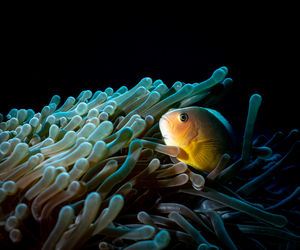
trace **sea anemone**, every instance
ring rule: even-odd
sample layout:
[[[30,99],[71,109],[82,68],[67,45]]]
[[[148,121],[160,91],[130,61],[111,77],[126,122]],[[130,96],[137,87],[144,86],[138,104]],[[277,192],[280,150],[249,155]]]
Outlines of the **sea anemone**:
[[[269,140],[264,136],[253,138],[254,125],[262,97],[255,93],[250,99],[243,141],[235,155],[224,154],[211,173],[191,168],[182,162],[173,163],[170,157],[177,157],[180,148],[164,145],[158,125],[159,118],[171,108],[185,107],[197,102],[201,106],[211,106],[219,101],[231,87],[233,81],[226,77],[228,69],[224,66],[214,71],[209,79],[200,83],[187,84],[176,81],[170,89],[161,81],[144,78],[129,91],[125,85],[114,91],[111,87],[93,94],[90,90],[82,91],[77,98],[70,97],[60,106],[61,97],[56,94],[39,114],[30,109],[12,109],[6,116],[0,115],[0,243],[7,249],[17,247],[32,249],[125,249],[236,249],[295,248],[300,245],[299,226],[300,215],[299,210],[299,193],[298,180],[295,175],[299,164],[296,160],[299,153],[299,130],[293,130],[286,136],[280,131]]]

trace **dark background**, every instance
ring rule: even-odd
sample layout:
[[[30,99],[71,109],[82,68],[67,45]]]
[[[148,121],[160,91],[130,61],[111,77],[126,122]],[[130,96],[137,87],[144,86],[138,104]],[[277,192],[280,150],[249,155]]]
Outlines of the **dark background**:
[[[262,132],[271,133],[278,130],[288,131],[293,128],[299,128],[299,96],[298,92],[299,58],[296,23],[291,17],[271,12],[251,12],[247,14],[241,12],[237,15],[230,16],[226,13],[203,12],[198,15],[187,15],[175,14],[163,19],[155,14],[131,18],[126,15],[117,18],[103,18],[101,13],[91,15],[92,17],[77,15],[60,20],[54,14],[43,18],[43,13],[37,17],[30,15],[14,16],[2,23],[1,38],[1,113],[6,114],[12,108],[31,108],[38,112],[48,103],[53,95],[58,94],[64,100],[69,96],[76,96],[83,90],[89,89],[94,92],[109,87],[116,89],[123,85],[133,87],[142,77],[149,76],[154,80],[161,79],[170,87],[177,80],[185,82],[200,82],[208,78],[215,69],[224,65],[229,68],[229,75],[234,81],[234,89],[217,107],[232,124],[235,130],[243,130],[247,113],[249,96],[254,93],[262,94],[263,101],[259,114],[256,133]]]

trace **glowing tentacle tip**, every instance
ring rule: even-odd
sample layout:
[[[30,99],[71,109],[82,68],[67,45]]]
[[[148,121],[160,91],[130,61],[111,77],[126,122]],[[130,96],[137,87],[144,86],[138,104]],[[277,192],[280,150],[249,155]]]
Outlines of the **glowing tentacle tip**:
[[[193,173],[195,172],[190,171],[189,174],[190,180],[194,189],[198,190],[202,190],[203,189],[205,184],[205,180],[203,176],[199,174]]]
[[[71,234],[68,238],[59,242],[57,248],[60,249],[64,249],[66,248],[71,249],[77,245],[77,247],[82,244],[79,242],[84,240],[82,238],[87,231],[90,226],[92,222],[95,218],[101,204],[102,200],[99,194],[95,192],[93,192],[89,194],[85,200],[83,212],[80,218],[80,219],[79,223]]]
[[[95,224],[95,228],[93,234],[94,235],[100,232],[112,222],[117,216],[123,207],[124,205],[124,200],[122,196],[120,195],[114,195],[111,199],[109,203],[109,205],[106,211],[107,212],[103,212],[96,221]]]
[[[242,150],[242,157],[241,157],[244,162],[247,163],[249,162],[252,144],[253,135],[254,131],[254,127],[258,111],[262,101],[262,97],[258,94],[253,94],[255,95],[252,95],[249,101],[249,106],[248,113],[245,130],[243,143]]]
[[[19,243],[22,239],[22,234],[20,230],[16,228],[14,228],[14,229],[10,231],[9,236],[9,237],[13,243]]]
[[[166,230],[162,230],[155,236],[154,241],[154,242],[158,249],[163,249],[168,246],[171,239],[170,236],[169,232]]]
[[[12,195],[16,193],[18,188],[15,182],[13,181],[7,181],[5,182],[4,182],[2,187],[3,187],[7,194],[8,195]]]
[[[29,214],[29,209],[28,205],[24,203],[21,203],[17,205],[15,209],[15,216],[18,218],[16,219],[22,220],[26,218]]]
[[[215,81],[216,82],[221,82],[223,79],[224,81],[224,79],[228,72],[228,68],[224,66],[221,67],[213,72],[212,77]]]
[[[17,217],[13,215],[11,216],[9,216],[6,221],[5,225],[5,229],[8,233],[9,232],[15,228],[17,228],[19,224],[19,221]]]
[[[60,210],[57,222],[54,228],[50,234],[48,238],[44,244],[42,250],[55,249],[56,245],[58,241],[65,231],[73,221],[74,219],[74,213],[73,209],[69,206],[65,206]]]

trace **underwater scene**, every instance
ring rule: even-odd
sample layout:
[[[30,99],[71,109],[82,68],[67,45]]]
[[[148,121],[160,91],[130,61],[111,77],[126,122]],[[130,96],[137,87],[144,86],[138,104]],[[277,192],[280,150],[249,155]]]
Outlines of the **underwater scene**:
[[[263,12],[261,17],[255,12],[245,17],[249,22],[242,22],[239,16],[231,24],[226,15],[215,26],[210,20],[218,15],[213,8],[209,13],[210,19],[199,19],[204,10],[187,21],[184,16],[174,14],[165,25],[155,13],[130,22],[122,20],[116,25],[105,19],[85,20],[54,23],[53,16],[43,23],[39,17],[30,22],[23,17],[2,32],[3,42],[1,59],[4,63],[0,76],[1,88],[0,113],[0,249],[103,249],[107,250],[162,249],[300,249],[300,189],[299,184],[300,150],[299,97],[297,84],[299,68],[296,64],[298,43],[296,38],[288,32],[289,25],[269,19],[270,15]]]
[[[185,83],[177,81],[169,87],[160,80],[153,80],[148,77],[141,79],[132,89],[122,86],[115,91],[110,87],[94,92],[85,89],[75,98],[71,96],[64,100],[58,95],[54,95],[46,106],[39,112],[29,109],[11,109],[7,115],[1,115],[0,206],[1,245],[6,249],[18,248],[27,249],[275,249],[296,249],[300,245],[299,224],[299,179],[294,177],[299,166],[299,131],[295,129],[286,134],[278,132],[270,137],[262,135],[254,137],[255,123],[262,100],[260,94],[253,94],[249,101],[243,139],[234,148],[230,124],[220,113],[211,108],[232,88],[233,80],[227,77],[228,69],[224,66],[214,71],[208,79],[199,83]]]

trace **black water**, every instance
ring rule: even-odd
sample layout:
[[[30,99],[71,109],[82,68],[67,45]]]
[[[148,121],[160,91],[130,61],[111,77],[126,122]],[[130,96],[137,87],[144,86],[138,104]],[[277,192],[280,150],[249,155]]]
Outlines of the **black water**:
[[[263,101],[257,127],[264,132],[300,128],[297,114],[299,105],[297,86],[298,65],[297,56],[299,52],[297,46],[299,39],[294,31],[295,23],[289,18],[283,18],[273,13],[257,12],[246,14],[240,13],[231,17],[222,12],[208,17],[199,15],[171,15],[165,18],[148,16],[148,18],[128,19],[125,15],[115,19],[95,15],[61,19],[24,15],[17,15],[5,24],[2,32],[1,61],[3,66],[0,74],[1,86],[1,113],[6,114],[12,108],[31,108],[38,112],[47,104],[53,95],[57,94],[65,98],[78,95],[82,90],[89,89],[94,91],[108,87],[118,88],[122,85],[133,86],[143,77],[148,76],[154,79],[162,79],[169,87],[176,81],[191,82],[199,82],[207,79],[216,68],[224,65],[229,68],[229,75],[235,83],[231,94],[217,107],[232,124],[237,131],[243,130],[249,98],[254,92],[262,95]]]

